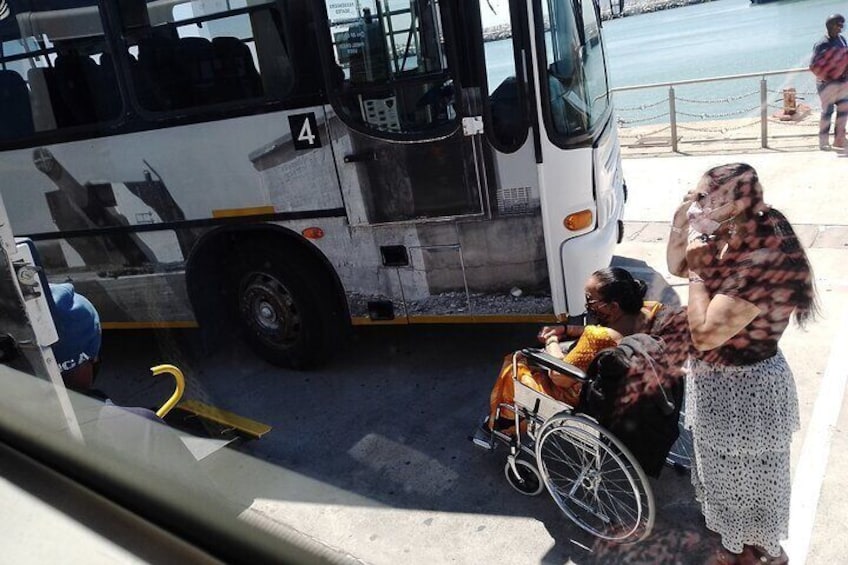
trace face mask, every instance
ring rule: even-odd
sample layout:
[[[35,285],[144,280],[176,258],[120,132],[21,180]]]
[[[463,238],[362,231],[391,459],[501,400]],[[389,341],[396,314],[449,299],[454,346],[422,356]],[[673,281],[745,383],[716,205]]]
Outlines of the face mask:
[[[587,324],[591,324],[603,326],[608,326],[609,322],[609,318],[605,315],[597,310],[596,310],[594,306],[587,306],[586,310],[587,320]]]
[[[722,221],[716,221],[710,217],[714,212],[728,205],[726,204],[714,209],[709,207],[703,207],[697,202],[693,202],[688,211],[687,215],[690,227],[701,234],[708,235],[713,235],[719,228],[722,224],[732,220],[732,217]]]

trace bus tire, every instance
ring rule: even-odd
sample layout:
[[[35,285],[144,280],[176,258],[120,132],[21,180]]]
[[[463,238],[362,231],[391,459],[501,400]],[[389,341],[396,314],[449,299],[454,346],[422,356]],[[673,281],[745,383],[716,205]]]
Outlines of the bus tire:
[[[311,368],[325,358],[327,339],[330,328],[330,313],[326,305],[330,302],[320,292],[326,286],[314,283],[314,269],[288,262],[284,254],[266,247],[244,257],[233,274],[230,284],[234,297],[233,312],[242,336],[250,348],[266,361],[275,365],[297,369]]]

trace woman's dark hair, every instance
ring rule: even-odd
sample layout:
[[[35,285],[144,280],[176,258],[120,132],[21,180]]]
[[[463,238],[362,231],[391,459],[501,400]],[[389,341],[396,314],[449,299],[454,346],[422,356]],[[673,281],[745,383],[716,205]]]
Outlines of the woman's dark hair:
[[[794,316],[796,323],[803,328],[807,322],[815,319],[819,310],[817,301],[812,267],[800,241],[787,218],[778,209],[770,208],[757,216],[757,232],[763,242],[774,241],[782,252],[783,258],[779,265],[772,266],[772,270],[781,270],[783,278],[790,276],[795,282],[792,298],[792,302],[795,306]]]
[[[747,208],[749,216],[753,216],[756,210],[762,206],[763,195],[757,172],[753,167],[745,163],[733,163],[711,168],[704,174],[699,188],[708,194],[733,181],[733,197],[736,201],[746,197],[749,201]]]
[[[711,168],[703,177],[701,188],[709,192],[734,181],[733,194],[734,199],[739,200],[747,198],[748,202],[744,216],[746,220],[754,222],[755,227],[755,237],[746,243],[754,248],[759,247],[779,248],[783,257],[780,263],[771,267],[773,271],[781,270],[783,277],[794,275],[795,287],[791,301],[795,308],[794,314],[796,322],[802,327],[809,321],[815,318],[818,312],[813,274],[811,266],[802,245],[787,218],[777,209],[769,207],[763,203],[763,190],[756,171],[753,167],[745,163],[733,163]]]
[[[592,276],[599,282],[598,291],[602,299],[606,302],[616,302],[626,314],[636,314],[641,310],[647,289],[647,285],[643,281],[636,279],[625,269],[618,267],[609,267],[594,272]]]

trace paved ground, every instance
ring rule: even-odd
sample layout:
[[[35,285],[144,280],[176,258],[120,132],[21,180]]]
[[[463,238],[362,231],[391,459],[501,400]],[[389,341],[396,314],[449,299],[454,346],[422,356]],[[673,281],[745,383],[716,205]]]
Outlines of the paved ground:
[[[702,563],[717,541],[705,528],[686,476],[667,470],[653,483],[659,511],[655,535],[639,546],[610,547],[596,542],[567,523],[548,497],[526,498],[511,490],[503,479],[504,451],[491,455],[475,449],[465,438],[486,406],[487,395],[503,354],[533,340],[535,326],[451,326],[360,329],[340,358],[322,370],[308,374],[283,371],[257,361],[238,346],[209,355],[199,352],[193,333],[106,333],[104,351],[121,351],[121,361],[111,356],[101,384],[119,401],[143,405],[167,394],[167,386],[150,380],[144,367],[163,361],[175,362],[188,373],[190,394],[276,426],[271,435],[233,450],[221,450],[203,459],[196,470],[227,492],[244,511],[243,516],[260,525],[285,525],[363,562],[380,564],[411,563]],[[848,545],[843,536],[848,518],[848,479],[842,471],[848,461],[848,415],[842,410],[847,369],[842,333],[848,313],[848,198],[842,187],[847,160],[815,151],[706,156],[628,157],[623,164],[631,196],[627,209],[628,239],[618,247],[616,262],[629,267],[651,282],[652,292],[684,296],[686,285],[666,274],[663,244],[670,214],[679,199],[707,167],[731,160],[745,160],[759,169],[767,200],[787,213],[809,247],[822,303],[823,318],[804,332],[792,328],[781,344],[796,373],[802,410],[802,429],[795,437],[793,469],[797,498],[789,544],[793,563],[838,564]]]

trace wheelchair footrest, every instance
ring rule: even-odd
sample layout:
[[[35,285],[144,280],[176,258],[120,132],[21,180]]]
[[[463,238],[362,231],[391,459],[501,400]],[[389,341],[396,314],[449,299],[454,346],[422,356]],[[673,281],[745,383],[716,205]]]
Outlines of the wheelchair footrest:
[[[193,399],[181,401],[175,408],[192,414],[198,417],[215,423],[220,425],[229,427],[245,435],[255,439],[260,438],[272,429],[269,425],[258,422],[231,412],[214,407]]]

